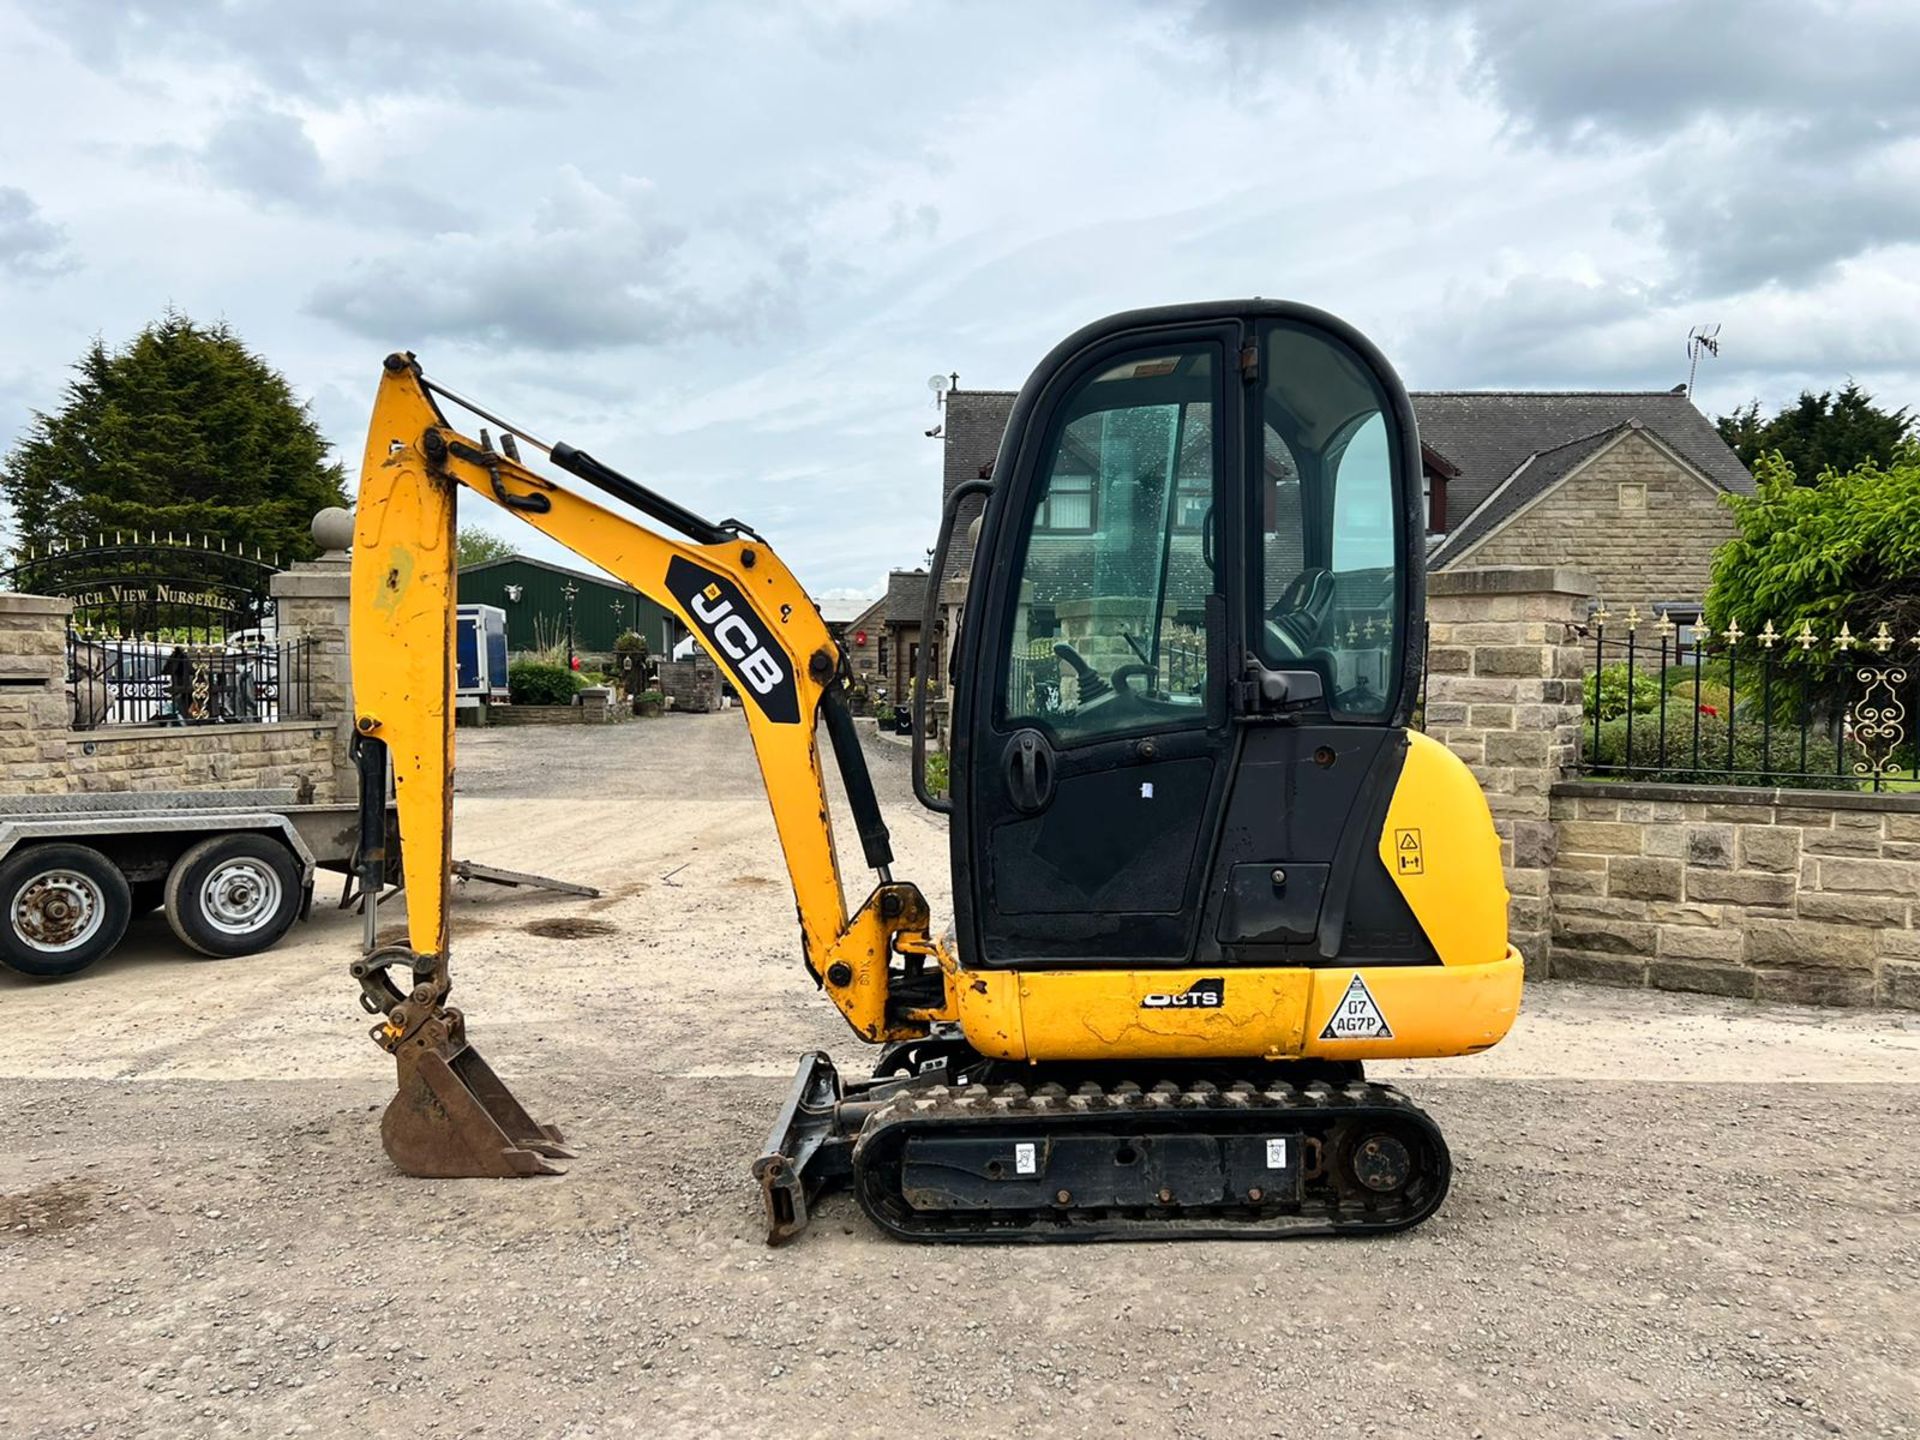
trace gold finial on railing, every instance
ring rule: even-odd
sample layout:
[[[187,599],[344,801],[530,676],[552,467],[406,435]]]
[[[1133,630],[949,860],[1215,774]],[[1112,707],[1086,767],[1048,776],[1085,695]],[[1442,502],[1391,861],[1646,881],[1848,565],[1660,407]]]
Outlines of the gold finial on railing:
[[[1591,613],[1590,618],[1594,624],[1603,627],[1612,619],[1611,613],[1602,605]],[[1920,636],[1916,636],[1916,643],[1920,643]]]
[[[1660,612],[1654,628],[1663,643],[1672,637],[1678,628],[1671,619],[1669,614],[1664,610]]]
[[[1850,649],[1856,642],[1856,638],[1852,634],[1848,624],[1844,619],[1842,625],[1833,642],[1836,651],[1843,653]]]
[[[1795,638],[1804,652],[1810,652],[1817,641],[1809,621],[1804,620],[1799,634]]]
[[[1887,653],[1895,642],[1887,622],[1883,620],[1879,622],[1877,630],[1869,642],[1876,651],[1883,655]]]
[[[1776,631],[1772,621],[1768,619],[1757,638],[1763,648],[1770,651],[1774,645],[1783,637]]]
[[[1631,606],[1625,618],[1625,626],[1630,633],[1636,631],[1642,619],[1636,606]]]
[[[1722,632],[1722,637],[1729,646],[1733,646],[1742,638],[1746,638],[1746,632],[1741,631],[1738,626],[1737,618],[1730,618],[1727,629]]]

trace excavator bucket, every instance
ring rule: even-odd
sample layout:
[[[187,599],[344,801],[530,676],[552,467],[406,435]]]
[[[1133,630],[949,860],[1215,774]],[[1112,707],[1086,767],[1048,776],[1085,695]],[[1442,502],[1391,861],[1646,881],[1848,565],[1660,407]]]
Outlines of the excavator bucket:
[[[466,1043],[457,1023],[446,1029],[432,1020],[397,1051],[398,1089],[381,1122],[382,1140],[388,1155],[403,1172],[425,1178],[500,1178],[565,1172],[547,1161],[574,1158],[556,1128],[535,1122],[476,1050]]]

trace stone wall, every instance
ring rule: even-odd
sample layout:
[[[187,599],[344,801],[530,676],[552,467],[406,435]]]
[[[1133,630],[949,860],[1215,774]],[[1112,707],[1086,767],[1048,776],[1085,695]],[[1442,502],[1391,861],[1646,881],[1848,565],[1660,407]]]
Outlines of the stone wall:
[[[275,578],[276,596],[286,581],[311,593],[281,596],[280,638],[306,637],[316,642],[307,670],[308,693],[282,697],[287,711],[311,708],[319,718],[270,724],[73,729],[66,686],[65,635],[72,602],[58,598],[0,593],[0,796],[210,789],[287,789],[308,804],[352,799],[357,789],[344,749],[346,706],[345,569],[324,572],[313,585],[306,571],[325,565],[318,562]]]
[[[1426,729],[1469,764],[1485,792],[1499,832],[1510,894],[1510,932],[1532,979],[1548,976],[1807,1003],[1920,1007],[1920,795],[1576,781],[1582,681],[1590,660],[1578,632],[1595,586],[1583,575],[1559,569],[1503,567],[1443,571],[1430,576]]]
[[[1550,969],[1555,976],[1810,1004],[1920,1006],[1920,796],[1576,782],[1557,785],[1551,800],[1558,847],[1550,884],[1553,924]]]
[[[1707,590],[1713,551],[1735,533],[1732,515],[1717,491],[1644,430],[1633,428],[1455,563],[1477,568],[1535,565],[1541,556],[1575,557],[1594,585],[1592,594],[1618,613],[1634,605],[1650,616],[1654,602],[1697,601]]]
[[[110,793],[192,790],[289,789],[300,803],[324,803],[338,798],[333,791],[333,733],[329,725],[314,723],[137,728],[109,727],[67,735],[58,783],[14,793]],[[14,777],[10,771],[5,778],[9,789]]]
[[[0,592],[0,795],[64,793],[67,787],[64,769],[71,705],[66,689],[65,625],[71,606],[67,600]]]
[[[659,666],[659,683],[663,694],[671,699],[673,710],[703,713],[720,708],[720,677],[716,665],[702,653],[684,661],[662,660]]]

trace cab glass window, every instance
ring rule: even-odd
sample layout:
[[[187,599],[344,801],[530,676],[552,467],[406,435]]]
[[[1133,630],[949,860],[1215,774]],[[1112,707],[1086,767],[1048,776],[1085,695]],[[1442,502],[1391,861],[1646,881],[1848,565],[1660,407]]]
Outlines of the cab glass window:
[[[1255,598],[1258,609],[1250,629],[1261,658],[1270,668],[1319,670],[1333,714],[1358,719],[1381,717],[1391,706],[1401,667],[1401,515],[1395,466],[1399,435],[1378,382],[1356,356],[1329,337],[1310,329],[1277,324],[1267,330],[1262,345],[1262,473],[1255,487]]]
[[[1217,585],[1212,557],[1212,512],[1220,492],[1220,441],[1215,424],[1218,371],[1212,347],[1158,349],[1108,366],[1080,384],[1050,421],[1037,492],[1028,503],[997,715],[1003,724],[1038,724],[1065,745],[1128,731],[1206,722],[1205,607]]]

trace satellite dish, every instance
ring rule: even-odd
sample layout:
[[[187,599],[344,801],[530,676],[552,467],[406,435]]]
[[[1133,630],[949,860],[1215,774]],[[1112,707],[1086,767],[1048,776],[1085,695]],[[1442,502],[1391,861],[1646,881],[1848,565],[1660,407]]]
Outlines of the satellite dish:
[[[927,387],[936,397],[944,394],[952,387],[948,375],[936,374],[928,378]]]

